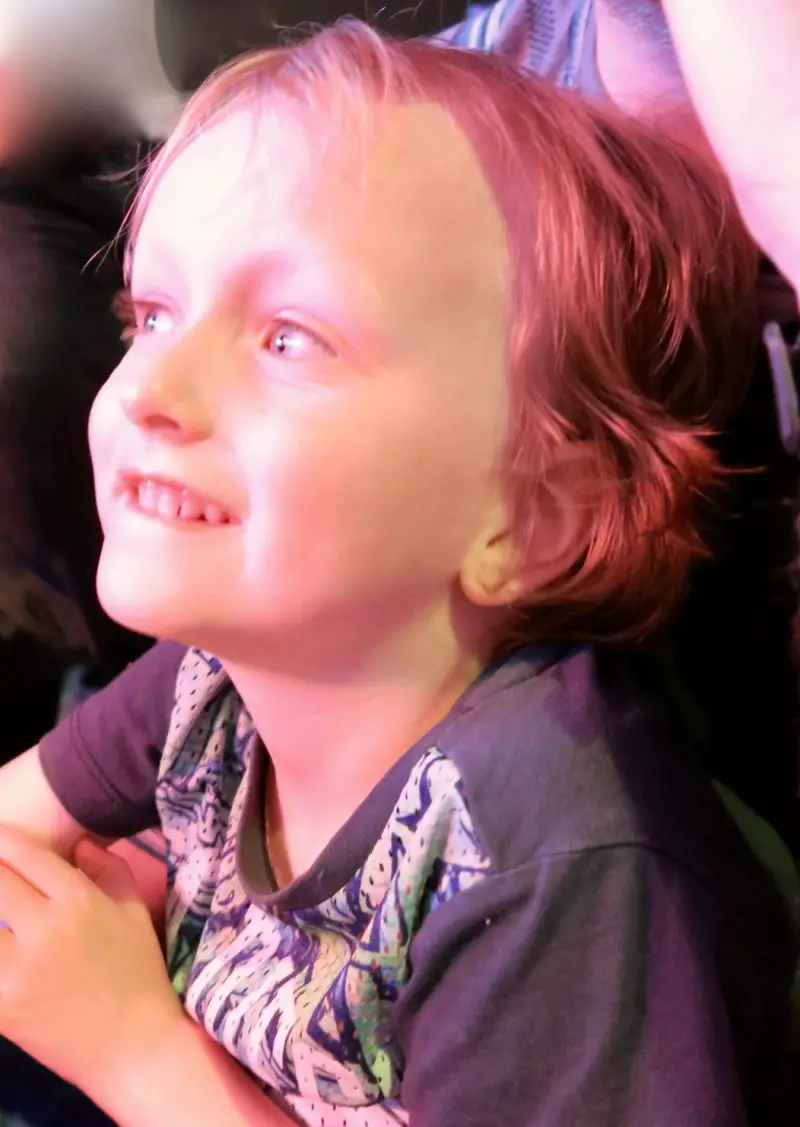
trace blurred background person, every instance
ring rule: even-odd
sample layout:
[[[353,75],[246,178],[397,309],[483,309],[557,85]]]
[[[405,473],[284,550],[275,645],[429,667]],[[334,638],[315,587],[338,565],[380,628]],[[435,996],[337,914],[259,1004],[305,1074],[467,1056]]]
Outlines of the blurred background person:
[[[110,679],[148,644],[115,626],[98,607],[94,587],[100,541],[86,437],[87,416],[94,395],[121,358],[123,347],[112,304],[122,284],[120,258],[113,245],[130,197],[131,181],[125,177],[148,147],[167,135],[183,101],[164,75],[156,45],[153,0],[5,0],[0,7],[0,699],[6,719],[0,741],[0,758],[5,759],[32,743],[56,715],[64,672],[78,660],[85,670],[79,692]]]

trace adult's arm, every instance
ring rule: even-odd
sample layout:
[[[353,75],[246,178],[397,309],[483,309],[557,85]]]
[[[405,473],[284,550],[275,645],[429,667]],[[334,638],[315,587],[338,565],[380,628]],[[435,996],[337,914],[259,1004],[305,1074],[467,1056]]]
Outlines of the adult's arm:
[[[708,137],[730,176],[742,210],[756,238],[796,288],[800,289],[800,86],[797,69],[800,64],[800,5],[794,0],[674,0],[662,0],[687,83]]]

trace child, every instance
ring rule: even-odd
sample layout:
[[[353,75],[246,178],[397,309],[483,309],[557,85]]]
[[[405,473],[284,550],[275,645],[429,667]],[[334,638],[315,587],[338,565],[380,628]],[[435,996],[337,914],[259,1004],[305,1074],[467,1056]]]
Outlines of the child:
[[[79,1087],[125,1127],[288,1123],[283,1110],[311,1125],[686,1127],[777,1122],[783,1091],[788,995],[797,949],[787,906],[714,797],[665,710],[614,644],[652,635],[680,600],[690,563],[701,551],[698,508],[720,476],[705,436],[718,393],[714,369],[747,371],[739,316],[754,262],[716,173],[632,122],[574,100],[489,58],[421,44],[392,44],[349,22],[295,48],[242,59],[201,90],[151,171],[131,224],[131,350],[96,401],[90,432],[105,542],[97,586],[106,609],[129,627],[167,639],[3,775],[0,841],[0,900],[10,933],[0,936],[0,1032]],[[170,881],[166,972],[154,931],[125,873],[84,842],[66,864],[82,834],[122,837],[160,819],[169,845]]]

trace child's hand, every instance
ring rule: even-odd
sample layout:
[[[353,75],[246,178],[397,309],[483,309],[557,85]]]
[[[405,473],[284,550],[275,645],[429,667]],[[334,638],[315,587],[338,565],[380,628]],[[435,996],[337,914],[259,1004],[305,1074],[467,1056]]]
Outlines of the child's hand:
[[[86,839],[77,846],[74,867],[16,830],[0,826],[0,917],[9,930],[0,931],[0,1033],[91,1096],[98,1083],[111,1084],[115,1075],[128,1074],[155,1052],[163,1052],[166,1039],[186,1018],[169,982],[158,939],[127,864]]]

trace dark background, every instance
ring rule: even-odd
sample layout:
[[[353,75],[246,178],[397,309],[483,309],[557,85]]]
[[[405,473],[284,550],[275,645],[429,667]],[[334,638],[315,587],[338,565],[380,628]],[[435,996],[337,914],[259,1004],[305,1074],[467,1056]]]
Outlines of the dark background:
[[[157,36],[162,61],[168,76],[178,90],[194,90],[215,67],[243,50],[276,44],[285,32],[304,24],[329,24],[344,16],[356,16],[398,36],[418,36],[429,35],[461,19],[467,6],[464,0],[421,0],[403,3],[355,3],[351,0],[275,0],[155,0]]]

